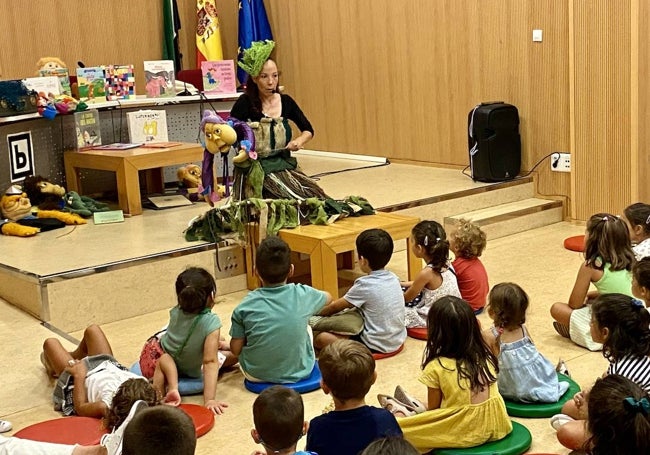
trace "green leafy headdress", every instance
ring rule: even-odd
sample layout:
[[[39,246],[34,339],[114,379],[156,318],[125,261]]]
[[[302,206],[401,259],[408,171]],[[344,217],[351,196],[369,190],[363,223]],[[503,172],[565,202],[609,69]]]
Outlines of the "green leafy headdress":
[[[263,41],[255,41],[251,43],[251,47],[243,51],[242,58],[238,63],[238,66],[248,73],[250,76],[255,77],[259,74],[264,64],[268,59],[275,45],[275,42],[271,40],[265,40]]]

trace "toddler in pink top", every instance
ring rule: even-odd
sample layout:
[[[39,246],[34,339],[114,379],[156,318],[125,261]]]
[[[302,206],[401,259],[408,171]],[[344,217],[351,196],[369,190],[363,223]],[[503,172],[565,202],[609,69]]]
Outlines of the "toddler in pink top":
[[[484,266],[479,258],[486,246],[486,235],[478,225],[472,223],[468,220],[459,219],[456,230],[450,236],[450,247],[456,258],[452,263],[462,298],[468,302],[476,314],[480,314],[483,310],[489,290],[488,276]]]

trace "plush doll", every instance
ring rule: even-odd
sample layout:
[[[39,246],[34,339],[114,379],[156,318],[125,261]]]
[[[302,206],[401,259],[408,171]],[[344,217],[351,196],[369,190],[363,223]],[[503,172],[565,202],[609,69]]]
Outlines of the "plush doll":
[[[223,161],[223,181],[225,185],[225,195],[229,196],[229,181],[227,157],[232,147],[236,146],[239,156],[249,157],[254,148],[254,138],[253,133],[247,123],[231,118],[226,121],[213,111],[205,110],[199,129],[204,135],[205,148],[201,174],[201,184],[199,188],[199,192],[211,206],[216,201],[220,199],[217,188],[214,184],[217,180],[214,171],[214,156],[219,152]]]
[[[73,225],[86,224],[87,221],[77,215],[58,211],[48,211],[44,210],[38,211],[36,216],[31,213],[32,205],[24,192],[18,186],[12,186],[6,192],[0,200],[0,212],[3,219],[0,219],[0,232],[4,235],[27,237],[36,235],[39,232],[63,227],[66,225]]]
[[[180,192],[187,197],[190,201],[195,202],[202,200],[199,196],[198,189],[201,184],[201,168],[195,164],[188,164],[177,169],[177,177],[178,179]],[[225,197],[225,185],[218,184],[216,187],[217,193],[219,197]]]
[[[101,212],[110,210],[108,205],[84,196],[80,196],[75,192],[70,192],[66,193],[65,188],[51,182],[46,178],[39,176],[30,176],[25,179],[23,185],[24,190],[32,204],[40,210],[57,210],[74,213],[84,217],[90,217],[95,212]]]
[[[67,65],[60,59],[56,57],[44,57],[39,59],[36,65],[36,76],[39,76],[41,70],[51,70],[59,68],[67,69]]]

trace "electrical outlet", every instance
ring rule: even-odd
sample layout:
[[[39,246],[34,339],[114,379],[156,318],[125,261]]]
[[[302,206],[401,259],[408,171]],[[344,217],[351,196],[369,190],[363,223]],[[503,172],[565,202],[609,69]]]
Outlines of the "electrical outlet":
[[[231,277],[245,273],[244,255],[242,247],[239,245],[229,245],[227,246],[219,247],[218,252],[218,262],[220,269],[215,267],[215,279],[221,279]]]
[[[551,155],[551,159],[550,163],[552,171],[561,172],[571,172],[571,155],[568,153],[556,152]]]

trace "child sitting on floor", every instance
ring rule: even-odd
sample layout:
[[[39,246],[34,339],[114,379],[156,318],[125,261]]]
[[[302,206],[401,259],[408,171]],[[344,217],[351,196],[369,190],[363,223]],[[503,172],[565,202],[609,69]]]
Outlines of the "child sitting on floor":
[[[204,378],[204,406],[216,414],[221,414],[228,404],[215,400],[219,367],[234,365],[238,360],[228,349],[227,343],[221,341],[220,335],[221,321],[217,314],[212,312],[216,290],[216,283],[211,274],[203,268],[192,267],[183,271],[176,279],[175,287],[178,303],[170,311],[170,319],[167,329],[149,339],[143,348],[140,358],[140,367],[143,375],[149,379],[153,378],[153,385],[160,397],[167,404],[178,406],[182,400],[178,390],[179,374],[188,378]]]
[[[611,375],[596,381],[589,395],[589,412],[587,424],[587,430],[591,435],[584,448],[590,455],[617,455],[646,454],[650,453],[650,397],[647,392],[628,379],[617,375]]]
[[[491,328],[483,331],[483,335],[492,352],[498,357],[499,365],[498,386],[500,394],[506,399],[529,403],[555,403],[569,388],[569,382],[558,382],[558,377],[553,364],[540,354],[532,340],[525,325],[527,308],[529,303],[528,296],[521,287],[513,283],[499,283],[490,291],[488,313],[494,324]]]
[[[468,302],[476,314],[480,314],[484,308],[489,290],[489,285],[487,273],[483,264],[479,258],[486,246],[486,235],[479,226],[461,218],[457,223],[456,229],[450,236],[450,248],[456,257],[452,264],[462,298]]]
[[[367,347],[355,341],[349,340],[338,340],[323,349],[320,353],[318,361],[322,376],[321,385],[324,392],[332,395],[335,409],[311,420],[307,437],[307,450],[323,455],[356,455],[375,439],[387,436],[401,436],[402,432],[394,416],[386,410],[366,405],[365,396],[376,379],[375,360]]]
[[[239,357],[240,368],[248,380],[254,382],[294,383],[310,376],[315,364],[315,356],[311,338],[311,330],[308,325],[310,317],[319,313],[331,300],[331,296],[327,293],[302,284],[287,284],[287,278],[293,274],[289,246],[278,236],[264,238],[257,249],[255,266],[257,274],[262,283],[261,287],[250,292],[234,310],[231,317],[230,344],[233,354]]]
[[[586,228],[584,262],[580,267],[568,304],[560,302],[553,304],[550,312],[555,321],[552,325],[560,335],[571,339],[574,343],[594,351],[602,349],[602,345],[593,341],[590,334],[591,306],[590,301],[599,294],[620,293],[631,296],[631,270],[635,259],[626,225],[619,217],[605,213],[598,213],[589,218]],[[588,292],[591,283],[596,286],[597,292]]]
[[[627,227],[635,256],[638,261],[645,257],[650,256],[650,205],[643,203],[635,203],[625,208],[622,218]]]
[[[405,324],[407,328],[419,328],[426,327],[429,309],[433,303],[442,297],[448,295],[457,297],[461,296],[455,275],[449,264],[449,243],[446,238],[446,234],[442,226],[434,221],[422,221],[413,227],[410,239],[411,248],[415,256],[424,259],[427,264],[418,274],[413,282],[403,282],[402,286],[406,288],[404,295],[404,300],[406,304]]]
[[[380,403],[398,416],[398,422],[406,439],[422,454],[436,448],[464,448],[477,446],[487,442],[502,439],[512,431],[512,424],[507,414],[504,402],[497,388],[498,361],[482,337],[479,325],[470,306],[459,297],[445,296],[432,303],[428,318],[428,336],[420,380],[427,388],[427,410],[419,410],[414,406],[407,406],[390,397],[380,396]]]
[[[363,330],[357,339],[374,352],[387,353],[397,350],[406,340],[406,330],[404,324],[404,307],[402,290],[397,276],[384,268],[389,261],[393,252],[393,240],[386,231],[379,229],[370,229],[360,233],[356,240],[356,246],[359,257],[359,266],[366,275],[356,279],[353,285],[346,294],[323,308],[319,315],[329,316],[347,308],[358,308],[364,320]],[[315,336],[314,344],[317,349],[321,349],[331,343],[347,336],[326,332],[322,332]]]
[[[253,440],[264,447],[265,451],[255,451],[252,455],[317,455],[312,452],[296,451],[297,442],[306,434],[308,424],[304,419],[304,407],[301,395],[294,390],[278,385],[274,385],[262,391],[253,403],[253,417],[255,428],[250,432]]]
[[[620,375],[635,382],[647,392],[650,392],[650,315],[641,301],[622,294],[604,294],[596,298],[592,306],[591,334],[595,341],[603,344],[603,355],[610,363],[605,375]],[[589,390],[583,390],[575,395],[573,400],[568,401],[562,408],[562,414],[553,417],[550,422],[558,431],[558,440],[569,448],[578,449],[588,437],[584,432],[584,422],[580,421],[586,419],[589,412],[586,406]]]
[[[632,292],[635,297],[644,301],[646,307],[650,307],[650,257],[645,257],[635,263],[632,269]]]

